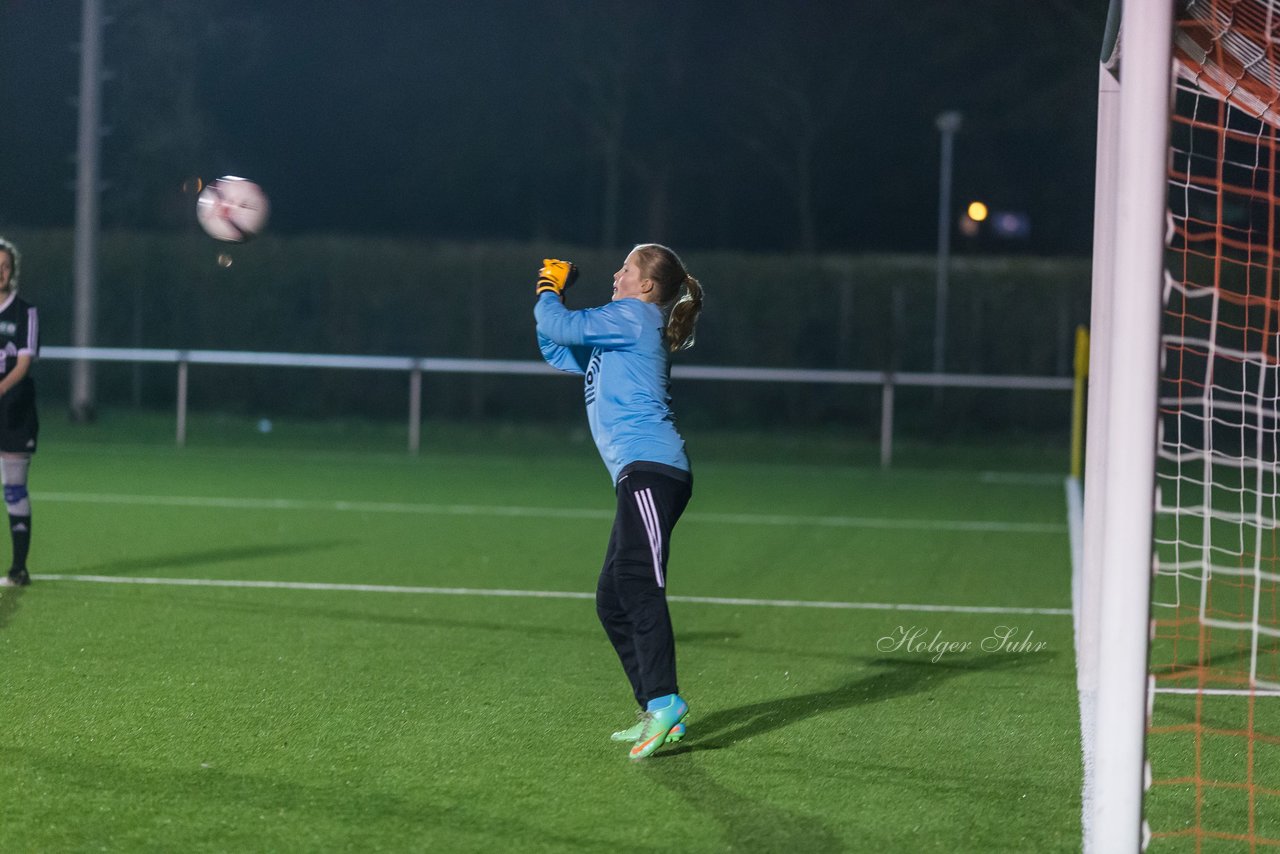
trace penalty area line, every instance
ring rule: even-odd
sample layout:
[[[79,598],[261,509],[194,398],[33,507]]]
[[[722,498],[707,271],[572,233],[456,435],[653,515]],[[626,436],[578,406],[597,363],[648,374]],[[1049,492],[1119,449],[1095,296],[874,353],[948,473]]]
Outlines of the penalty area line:
[[[140,577],[66,574],[41,574],[32,576],[33,581],[140,585],[348,592],[393,593],[422,595],[594,600],[596,594],[586,592],[362,584],[341,583]],[[667,601],[692,604],[846,610],[902,611],[1013,615],[1070,616],[1071,609],[926,604],[856,602],[709,597],[670,595]]]

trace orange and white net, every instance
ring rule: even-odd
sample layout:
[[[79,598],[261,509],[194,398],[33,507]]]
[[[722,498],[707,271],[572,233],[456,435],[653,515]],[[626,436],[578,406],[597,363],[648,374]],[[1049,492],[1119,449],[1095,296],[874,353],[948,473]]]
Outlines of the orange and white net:
[[[1250,851],[1280,847],[1280,243],[1280,150],[1280,0],[1206,0],[1180,3],[1175,38],[1175,102],[1171,127],[1168,246],[1163,319],[1150,673],[1153,687],[1147,745],[1152,784],[1143,807],[1155,851]]]

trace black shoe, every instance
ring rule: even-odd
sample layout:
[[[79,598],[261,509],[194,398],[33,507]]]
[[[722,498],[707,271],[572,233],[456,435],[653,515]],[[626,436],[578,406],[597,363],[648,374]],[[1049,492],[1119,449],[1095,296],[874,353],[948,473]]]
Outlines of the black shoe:
[[[15,587],[26,586],[30,584],[30,577],[28,572],[25,568],[19,569],[15,568],[11,568],[6,577],[0,580],[0,587]]]

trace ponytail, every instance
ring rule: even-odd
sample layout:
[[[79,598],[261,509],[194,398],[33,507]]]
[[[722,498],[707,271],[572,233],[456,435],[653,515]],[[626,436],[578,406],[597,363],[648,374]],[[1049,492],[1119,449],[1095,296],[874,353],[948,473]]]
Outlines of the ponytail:
[[[686,273],[679,290],[679,295],[671,309],[665,331],[665,339],[671,353],[691,348],[695,342],[696,324],[702,310],[703,298],[703,290],[697,279]]]
[[[702,309],[704,292],[698,280],[688,273],[678,255],[668,247],[658,244],[638,244],[631,252],[645,276],[654,280],[658,287],[657,301],[667,316],[664,339],[670,352],[675,352],[693,347],[695,326]]]

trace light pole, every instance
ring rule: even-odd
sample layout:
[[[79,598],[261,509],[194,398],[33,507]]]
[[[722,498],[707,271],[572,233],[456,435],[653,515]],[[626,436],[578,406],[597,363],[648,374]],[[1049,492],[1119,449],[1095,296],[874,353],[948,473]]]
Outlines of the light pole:
[[[73,344],[78,347],[92,346],[94,336],[97,268],[97,242],[99,225],[98,188],[102,30],[101,0],[84,0],[82,15],[81,58],[79,100],[73,294]],[[84,359],[72,362],[70,414],[73,420],[80,422],[92,420],[94,413],[94,372],[92,364]]]
[[[963,118],[960,112],[952,110],[939,114],[934,121],[941,135],[941,152],[938,219],[938,239],[936,285],[935,328],[933,369],[935,373],[942,373],[945,365],[946,323],[948,296],[948,279],[950,258],[951,204],[953,148],[954,136],[961,126]]]

